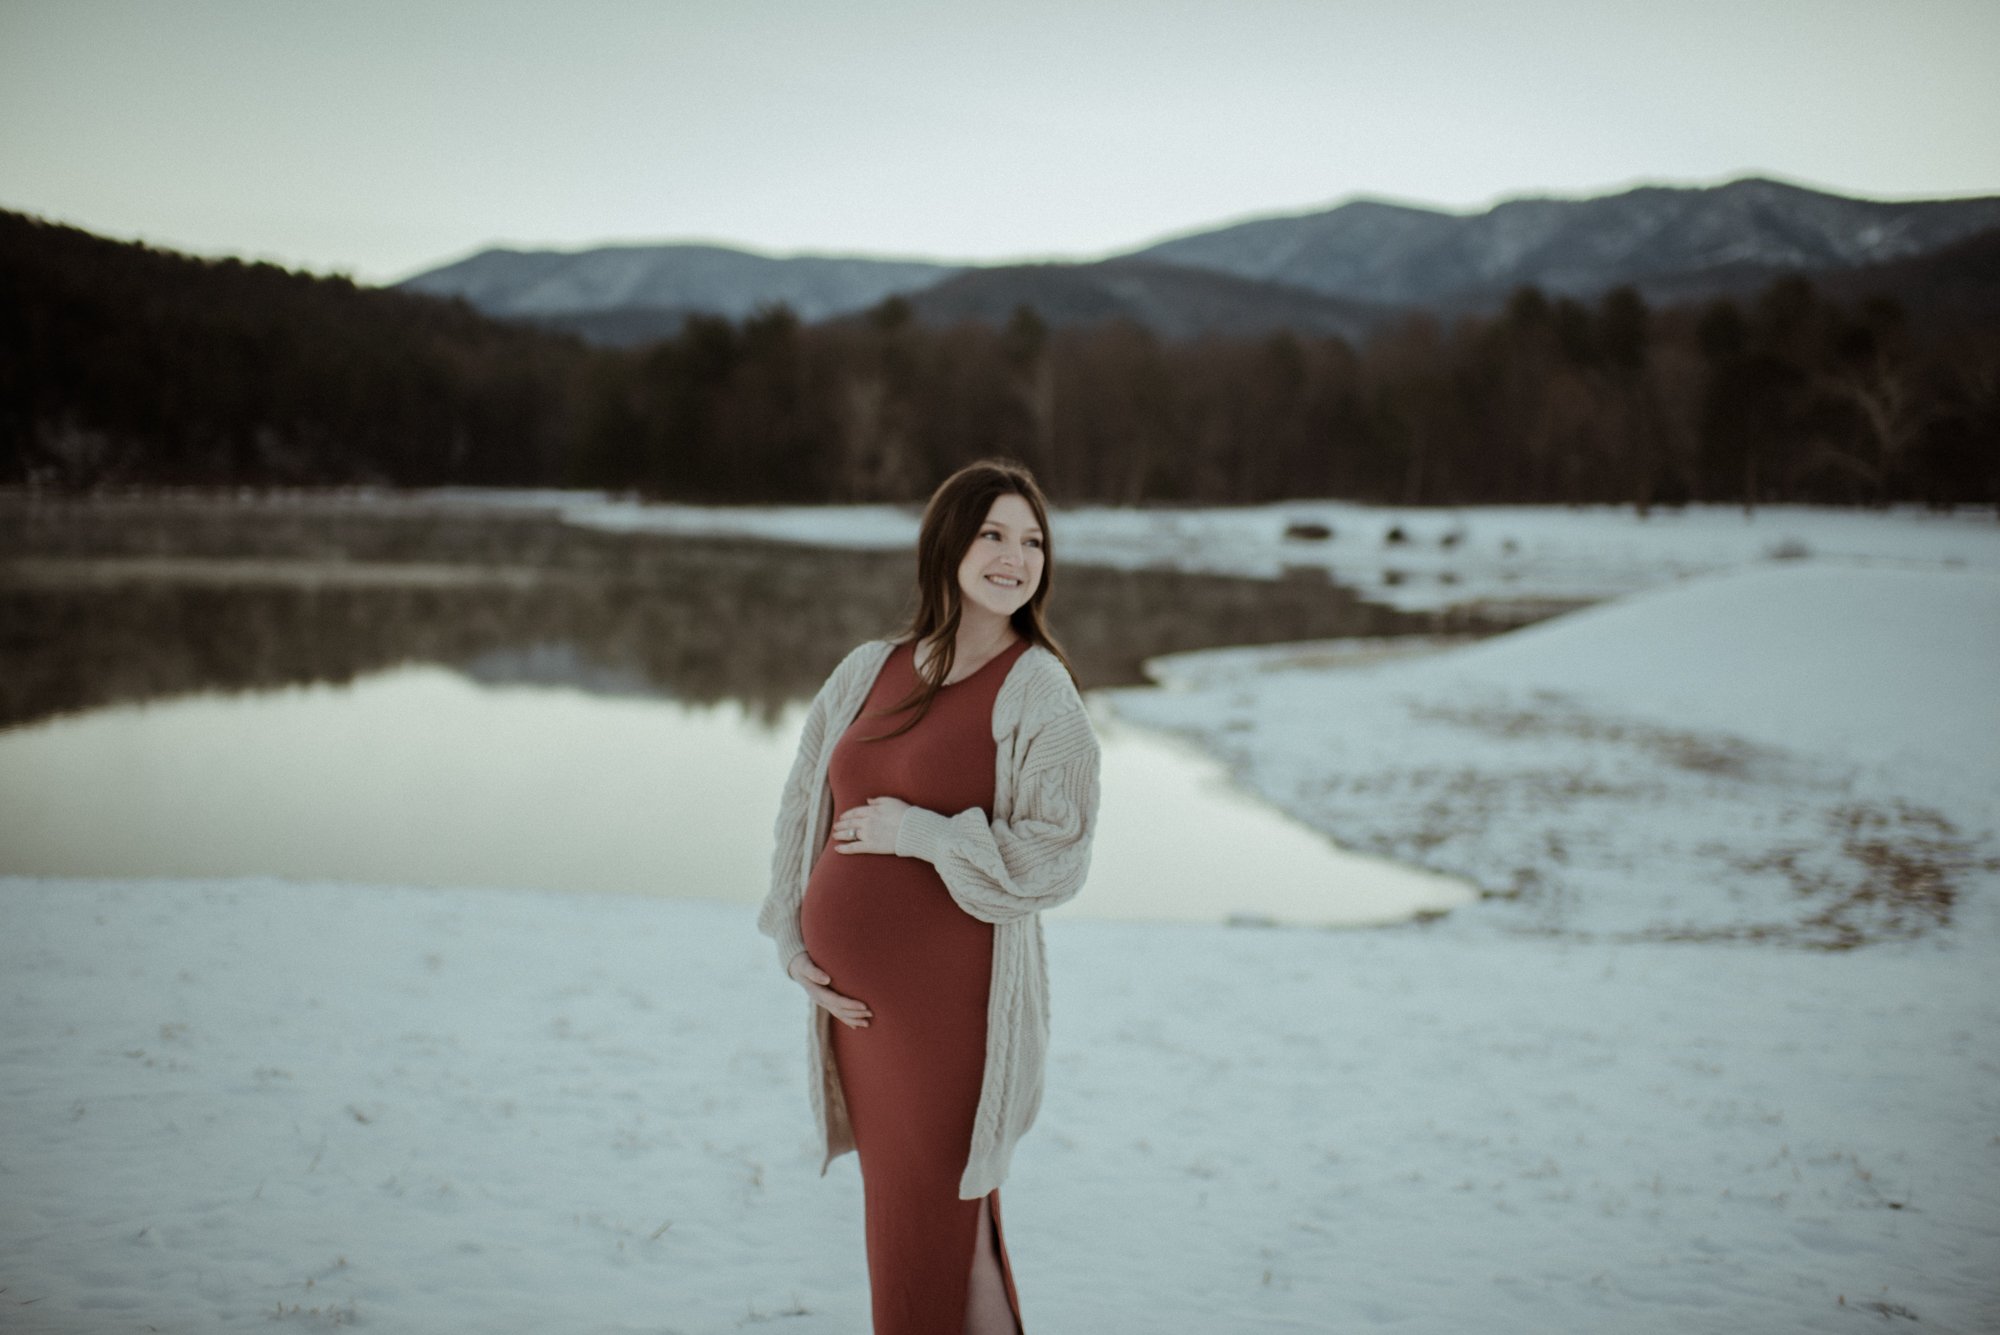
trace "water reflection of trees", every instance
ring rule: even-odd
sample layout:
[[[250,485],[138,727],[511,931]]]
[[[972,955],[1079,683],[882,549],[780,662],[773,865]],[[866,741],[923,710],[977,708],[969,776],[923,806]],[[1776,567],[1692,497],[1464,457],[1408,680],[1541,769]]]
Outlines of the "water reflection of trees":
[[[263,690],[316,682],[338,683],[403,663],[453,666],[479,679],[658,694],[696,703],[738,700],[766,721],[812,692],[848,647],[898,626],[908,609],[912,563],[909,554],[820,549],[740,540],[609,534],[574,528],[541,516],[277,517],[271,522],[201,513],[175,519],[72,510],[64,523],[15,524],[0,556],[0,725],[17,725],[63,713],[205,691]],[[1432,631],[1441,621],[1368,604],[1318,573],[1269,582],[1164,571],[1124,572],[1072,566],[1061,569],[1051,618],[1086,687],[1142,681],[1141,660],[1154,654],[1221,644]]]

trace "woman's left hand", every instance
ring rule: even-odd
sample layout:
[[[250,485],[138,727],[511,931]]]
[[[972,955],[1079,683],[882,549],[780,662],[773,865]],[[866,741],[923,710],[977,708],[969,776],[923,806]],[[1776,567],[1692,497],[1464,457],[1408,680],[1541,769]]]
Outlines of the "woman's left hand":
[[[894,855],[903,812],[909,808],[909,804],[893,797],[879,796],[869,800],[867,804],[844,811],[836,817],[832,830],[836,852],[843,853],[870,853]]]

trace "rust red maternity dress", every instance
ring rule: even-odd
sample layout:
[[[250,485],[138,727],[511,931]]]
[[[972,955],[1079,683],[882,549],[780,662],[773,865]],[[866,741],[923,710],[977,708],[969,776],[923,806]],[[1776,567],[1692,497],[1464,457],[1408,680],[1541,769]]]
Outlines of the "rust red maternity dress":
[[[853,1129],[863,1179],[866,1241],[875,1335],[934,1335],[961,1330],[978,1220],[988,1201],[1009,1303],[1019,1321],[1019,1305],[1000,1227],[998,1191],[979,1201],[958,1198],[983,1076],[993,928],[959,909],[931,862],[891,855],[836,853],[831,836],[810,874],[800,924],[808,952],[838,992],[868,1004],[873,1017],[865,1030],[831,1023],[833,1054]],[[835,814],[885,795],[950,816],[977,806],[991,815],[996,757],[991,721],[998,688],[1028,642],[1022,638],[961,681],[940,688],[922,722],[894,739],[869,741],[899,726],[906,716],[880,717],[916,685],[913,645],[899,645],[887,657],[861,713],[836,744],[829,769]]]

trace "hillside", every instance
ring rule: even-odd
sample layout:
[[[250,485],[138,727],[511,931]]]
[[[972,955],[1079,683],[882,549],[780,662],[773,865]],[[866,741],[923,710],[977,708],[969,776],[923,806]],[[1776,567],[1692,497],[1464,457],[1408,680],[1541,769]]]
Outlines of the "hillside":
[[[456,302],[231,259],[208,260],[123,242],[0,210],[0,478],[74,484],[120,482],[402,483],[517,481],[558,467],[570,382],[586,350],[577,341],[496,321]]]
[[[1322,211],[1246,221],[1164,240],[1096,263],[962,266],[907,260],[812,256],[774,258],[712,245],[626,245],[573,252],[492,250],[403,280],[404,288],[461,297],[486,313],[571,330],[600,343],[623,345],[677,331],[687,313],[740,317],[780,303],[809,323],[856,313],[901,294],[924,321],[1002,323],[1022,304],[1057,326],[1128,318],[1167,338],[1209,333],[1254,334],[1280,328],[1357,337],[1399,312],[1475,313],[1496,310],[1521,286],[1586,300],[1629,285],[1655,305],[1753,294],[1783,274],[1833,275],[1916,261],[2000,226],[2000,197],[1913,201],[1858,200],[1754,176],[1714,187],[1646,186],[1582,200],[1524,196],[1471,215],[1363,198]],[[1924,282],[1912,288],[1949,302],[1947,285]],[[1199,282],[1191,272],[1237,282]]]
[[[1644,187],[1594,199],[1522,198],[1470,216],[1363,200],[1307,215],[1262,219],[1170,240],[1133,254],[1337,296],[1391,304],[1464,309],[1491,306],[1518,287],[1532,285],[1552,294],[1588,297],[1627,283],[1655,302],[1753,290],[1784,272],[1820,273],[1919,257],[2000,225],[2000,197],[1906,202],[1851,199],[1756,177],[1709,188]]]
[[[1165,338],[1189,338],[1207,334],[1248,337],[1284,330],[1361,340],[1397,313],[1387,308],[1327,297],[1286,286],[1153,261],[1117,260],[1093,264],[1009,266],[968,270],[915,293],[908,301],[919,318],[940,325],[968,319],[1001,324],[1020,306],[1030,307],[1048,323],[1060,326],[1086,325],[1121,319],[1142,325]]]

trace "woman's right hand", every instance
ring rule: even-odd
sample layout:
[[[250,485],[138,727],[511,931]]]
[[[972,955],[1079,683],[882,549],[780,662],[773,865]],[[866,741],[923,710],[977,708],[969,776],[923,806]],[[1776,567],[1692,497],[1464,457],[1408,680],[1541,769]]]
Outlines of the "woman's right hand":
[[[794,956],[788,967],[789,975],[804,988],[815,1004],[826,1010],[837,1020],[851,1028],[866,1028],[873,1012],[862,1002],[834,991],[830,986],[830,976],[816,966],[805,951]]]

